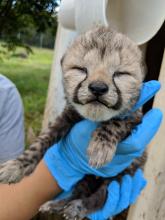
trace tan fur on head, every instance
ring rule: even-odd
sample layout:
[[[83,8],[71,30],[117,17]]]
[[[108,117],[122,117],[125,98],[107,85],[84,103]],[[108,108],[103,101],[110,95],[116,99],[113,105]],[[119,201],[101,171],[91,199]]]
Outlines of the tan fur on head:
[[[96,121],[105,121],[115,116],[119,116],[132,108],[138,98],[140,89],[144,76],[144,72],[142,56],[140,50],[132,41],[122,34],[105,27],[99,27],[87,32],[76,39],[66,52],[62,62],[63,80],[66,96],[68,100],[83,117]],[[89,89],[89,85],[94,82],[98,82],[105,83],[108,87],[108,92],[100,96],[99,97],[99,102],[97,97]]]

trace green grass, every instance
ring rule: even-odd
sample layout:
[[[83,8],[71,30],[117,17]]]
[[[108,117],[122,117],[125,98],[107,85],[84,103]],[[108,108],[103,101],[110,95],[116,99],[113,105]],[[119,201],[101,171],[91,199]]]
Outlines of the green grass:
[[[43,49],[33,48],[34,53],[30,55],[27,59],[20,58],[13,56],[7,56],[1,55],[0,66],[0,73],[6,76],[14,82],[18,89],[22,97],[25,113],[25,126],[27,131],[29,127],[32,127],[36,135],[40,132],[41,126],[45,104],[49,79],[51,65],[52,61],[53,51],[48,49]],[[22,52],[20,48],[17,52]]]

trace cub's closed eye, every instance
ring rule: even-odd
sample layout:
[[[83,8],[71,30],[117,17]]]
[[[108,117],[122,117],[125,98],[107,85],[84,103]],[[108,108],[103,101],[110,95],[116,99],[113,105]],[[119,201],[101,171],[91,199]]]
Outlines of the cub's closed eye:
[[[125,71],[125,72],[116,71],[115,73],[114,71],[113,77],[119,77],[124,75],[128,75],[131,76],[131,74],[130,73]]]
[[[73,65],[72,69],[75,69],[87,74],[88,72],[87,68],[86,67],[74,66]]]

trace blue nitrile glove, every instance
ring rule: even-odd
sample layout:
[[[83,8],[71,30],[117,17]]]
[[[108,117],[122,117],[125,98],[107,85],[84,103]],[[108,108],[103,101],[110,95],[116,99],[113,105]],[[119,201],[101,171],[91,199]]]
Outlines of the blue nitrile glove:
[[[146,185],[147,182],[144,177],[141,169],[138,169],[132,178],[130,175],[126,175],[122,177],[122,180],[120,184],[116,181],[112,181],[109,185],[107,189],[108,193],[107,195],[107,199],[102,209],[99,210],[87,216],[89,220],[104,220],[109,219],[109,218],[118,214],[129,207],[131,205],[135,203],[142,190],[143,190]],[[55,198],[55,200],[60,200],[71,196],[72,195],[72,191],[65,191]]]
[[[133,177],[126,175],[122,178],[122,180],[120,184],[118,182],[114,181],[110,183],[107,190],[108,190],[107,199],[105,203],[103,208],[93,213],[88,215],[88,218],[92,220],[105,220],[113,216],[118,214],[131,205],[136,202],[136,200],[138,197],[140,193],[145,186],[146,185],[146,181],[143,176],[143,173],[141,169],[138,169]]]
[[[98,176],[106,177],[110,177],[115,176],[122,171],[131,164],[133,160],[141,155],[145,149],[146,146],[151,140],[156,133],[160,125],[162,117],[161,111],[157,109],[151,109],[143,118],[142,123],[137,126],[132,132],[130,136],[123,141],[118,145],[116,154],[111,162],[98,169],[89,166],[88,161],[87,150],[93,131],[97,128],[97,123],[88,120],[84,120],[78,123],[71,129],[70,133],[47,151],[44,157],[44,161],[52,175],[57,181],[59,185],[64,191],[68,191],[86,174],[92,174]],[[136,105],[136,109],[138,108],[152,97],[159,90],[160,86],[159,82],[155,81],[152,81],[144,84],[142,89],[141,96],[138,103]]]
[[[112,181],[109,185],[107,189],[107,199],[102,209],[99,210],[87,216],[89,220],[105,220],[116,215],[120,213],[126,209],[131,205],[135,203],[142,190],[143,190],[146,185],[147,182],[144,177],[141,169],[138,169],[132,178],[130,175],[126,175],[122,177],[122,180],[120,184],[116,181]],[[71,196],[72,195],[72,191],[65,191],[55,198],[55,200],[60,200]]]

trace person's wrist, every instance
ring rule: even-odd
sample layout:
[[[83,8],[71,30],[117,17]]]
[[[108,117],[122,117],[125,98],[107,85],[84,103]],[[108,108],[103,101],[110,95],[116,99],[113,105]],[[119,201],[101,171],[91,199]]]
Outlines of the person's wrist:
[[[53,198],[62,191],[56,180],[51,174],[43,160],[41,160],[41,161],[38,165],[35,170],[29,177],[29,181],[31,181],[33,186],[34,186],[35,193],[38,198],[39,200],[40,198],[41,204],[42,204],[47,201]]]
[[[75,170],[77,169],[73,166],[72,165],[69,159],[64,156],[64,149],[61,149],[62,147],[61,141],[60,141],[49,149],[44,156],[43,160],[47,168],[53,177],[57,182],[60,188],[65,191],[69,191],[79,180],[83,178],[84,175],[79,169]]]

